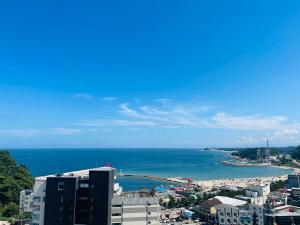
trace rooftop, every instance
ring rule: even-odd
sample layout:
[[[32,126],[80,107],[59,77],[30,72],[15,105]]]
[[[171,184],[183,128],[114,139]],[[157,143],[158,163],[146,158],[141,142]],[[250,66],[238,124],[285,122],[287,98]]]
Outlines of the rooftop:
[[[109,167],[96,167],[98,168],[93,168],[84,170],[74,171],[71,172],[61,173],[49,175],[38,177],[35,179],[39,180],[43,180],[47,178],[48,177],[55,177],[59,176],[64,177],[88,177],[89,173],[89,171],[110,171],[115,170],[115,168]]]
[[[241,206],[247,204],[247,201],[245,201],[233,198],[222,196],[218,196],[214,197],[211,199],[215,199],[219,200],[222,204],[226,204],[236,206]]]

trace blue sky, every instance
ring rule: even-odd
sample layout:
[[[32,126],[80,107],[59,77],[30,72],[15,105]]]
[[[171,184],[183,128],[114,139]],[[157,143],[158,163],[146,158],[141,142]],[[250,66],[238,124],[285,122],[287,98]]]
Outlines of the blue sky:
[[[272,145],[281,146],[300,144],[299,92],[300,82],[300,28],[300,1],[295,1],[233,1],[124,1],[8,1],[0,3],[0,147],[184,147],[263,146],[267,137]]]

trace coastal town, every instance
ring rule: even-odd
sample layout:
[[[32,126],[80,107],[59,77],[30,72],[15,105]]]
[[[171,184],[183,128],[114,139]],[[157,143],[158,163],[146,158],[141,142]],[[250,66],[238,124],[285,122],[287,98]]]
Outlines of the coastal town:
[[[3,0],[0,5],[0,225],[300,225],[300,0],[279,1],[227,0],[116,0],[111,1],[91,0],[27,0],[23,1]]]
[[[286,168],[288,174],[281,176],[207,180],[195,180],[191,178],[172,177],[168,178],[148,175],[116,173],[118,172],[108,164],[104,167],[96,168],[50,175],[35,178],[33,189],[22,190],[19,194],[19,215],[2,224],[19,224],[46,225],[61,224],[55,222],[59,217],[63,220],[68,218],[73,221],[65,224],[103,224],[105,219],[111,225],[136,225],[151,224],[174,225],[191,224],[214,225],[289,225],[300,224],[300,175],[298,167],[290,167]],[[119,176],[128,179],[139,177],[146,179],[159,180],[162,184],[151,189],[143,189],[132,191],[124,191],[121,185],[116,181]],[[269,161],[271,165],[278,162],[265,153],[257,155],[257,163]],[[289,154],[294,156],[300,149],[299,147]],[[95,208],[94,214],[86,210],[91,207]],[[98,222],[89,223],[91,217]],[[101,211],[96,210],[100,203]],[[105,206],[103,209],[103,199],[105,199]],[[255,160],[250,162],[254,166]],[[240,160],[235,155],[235,160]],[[59,199],[63,199],[60,203]]]

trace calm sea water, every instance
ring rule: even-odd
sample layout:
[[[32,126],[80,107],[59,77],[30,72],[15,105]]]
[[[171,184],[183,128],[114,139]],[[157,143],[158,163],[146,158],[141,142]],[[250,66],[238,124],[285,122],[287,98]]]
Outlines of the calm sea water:
[[[103,166],[107,163],[124,173],[133,173],[155,175],[165,177],[190,177],[196,179],[236,178],[243,177],[253,177],[275,175],[281,175],[289,173],[289,171],[277,168],[265,167],[236,167],[223,165],[220,161],[228,159],[231,153],[217,152],[210,152],[193,149],[15,149],[10,152],[19,163],[26,165],[34,176],[38,176],[84,169]],[[143,186],[151,188],[161,184],[160,182],[144,179],[122,178],[119,180],[125,190],[132,190],[137,189]]]

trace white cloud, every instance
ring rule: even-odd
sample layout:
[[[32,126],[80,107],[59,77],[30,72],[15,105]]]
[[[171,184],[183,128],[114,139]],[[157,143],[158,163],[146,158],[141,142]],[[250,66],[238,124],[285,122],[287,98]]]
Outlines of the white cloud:
[[[114,101],[118,98],[112,97],[104,97],[100,99],[103,101]]]
[[[216,115],[212,117],[212,121],[214,125],[218,128],[236,129],[243,130],[273,130],[280,129],[285,126],[286,121],[287,123],[287,118],[282,116],[276,116],[264,117],[259,115],[241,116],[232,116],[228,115],[225,113],[217,113]]]
[[[261,144],[265,143],[267,139],[268,140],[276,144],[281,144],[294,143],[298,144],[298,143],[300,139],[300,131],[296,129],[292,128],[285,128],[283,129],[274,131],[268,134],[259,134],[261,135],[255,134],[257,135],[250,134],[242,137],[240,141],[239,142],[243,144]]]
[[[120,110],[120,114],[121,113],[126,116],[137,118],[140,118],[144,116],[140,114],[135,110],[130,108],[129,109],[129,104],[127,103],[123,103],[119,105]]]
[[[87,99],[88,100],[92,98],[92,95],[88,93],[74,93],[73,96],[73,98],[80,99]]]
[[[172,100],[165,100],[161,101],[155,100],[153,104],[144,105],[140,102],[133,101],[132,103],[125,102],[116,106],[116,112],[112,112],[112,115],[110,119],[92,119],[84,120],[72,125],[77,125],[95,127],[110,127],[145,128],[173,129],[182,128],[222,129],[261,132],[272,132],[272,138],[269,134],[269,139],[276,138],[281,135],[282,136],[295,135],[296,131],[300,130],[300,126],[299,123],[289,121],[287,117],[279,115],[271,116],[264,116],[259,114],[245,115],[231,115],[224,112],[216,112],[216,107],[209,105],[199,103],[194,101],[190,102],[178,103]],[[251,142],[260,141],[267,138],[265,136],[257,137],[242,137],[242,142]]]

